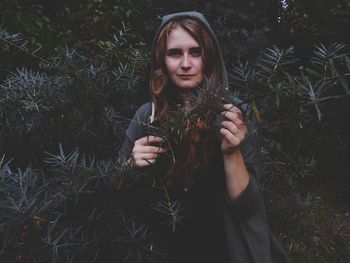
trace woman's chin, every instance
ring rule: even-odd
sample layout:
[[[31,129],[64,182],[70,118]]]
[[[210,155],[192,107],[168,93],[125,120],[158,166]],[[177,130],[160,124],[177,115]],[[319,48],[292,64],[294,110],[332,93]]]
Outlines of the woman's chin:
[[[196,82],[192,81],[185,81],[183,82],[177,83],[176,87],[179,89],[188,90],[198,86],[198,84]]]

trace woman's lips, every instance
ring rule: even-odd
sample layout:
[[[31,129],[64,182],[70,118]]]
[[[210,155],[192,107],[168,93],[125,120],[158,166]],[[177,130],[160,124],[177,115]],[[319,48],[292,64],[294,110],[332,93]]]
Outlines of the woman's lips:
[[[181,74],[183,75],[178,75],[180,78],[185,79],[190,79],[196,75],[187,75]]]

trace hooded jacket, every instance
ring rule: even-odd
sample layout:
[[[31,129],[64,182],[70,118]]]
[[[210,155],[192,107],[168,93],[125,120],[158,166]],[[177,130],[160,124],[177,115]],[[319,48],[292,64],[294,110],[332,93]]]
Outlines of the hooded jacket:
[[[254,129],[251,129],[240,147],[241,152],[250,176],[248,184],[234,204],[228,201],[223,184],[217,183],[218,187],[207,187],[212,182],[207,182],[201,190],[186,193],[185,199],[196,199],[197,203],[193,206],[189,206],[191,210],[196,210],[198,206],[203,207],[196,219],[197,221],[184,230],[181,234],[170,237],[185,245],[174,244],[177,249],[174,253],[184,254],[175,258],[172,262],[198,262],[243,263],[281,263],[288,262],[288,256],[286,252],[273,235],[267,223],[264,205],[258,177],[259,177],[258,157],[259,147]],[[154,107],[152,102],[143,105],[138,109],[127,130],[124,142],[119,152],[119,156],[123,159],[128,159],[131,155],[134,143],[138,139],[146,136],[146,132],[140,123],[151,123],[154,117]],[[220,47],[215,35],[209,24],[203,15],[197,12],[181,12],[167,15],[162,18],[161,24],[155,36],[152,49],[152,61],[154,66],[155,56],[155,44],[161,31],[169,22],[183,18],[190,18],[197,21],[206,28],[213,40],[220,62],[218,66],[223,86],[228,88],[228,79]],[[223,178],[224,174],[222,158],[212,158],[212,168],[207,172],[218,178]],[[186,234],[192,231],[191,227],[196,229],[196,238],[192,239]],[[246,104],[243,109],[249,116],[249,108]],[[233,103],[237,103],[239,99],[235,98]],[[191,250],[196,245],[197,249]],[[214,251],[210,254],[211,247]],[[209,221],[205,222],[208,216]]]

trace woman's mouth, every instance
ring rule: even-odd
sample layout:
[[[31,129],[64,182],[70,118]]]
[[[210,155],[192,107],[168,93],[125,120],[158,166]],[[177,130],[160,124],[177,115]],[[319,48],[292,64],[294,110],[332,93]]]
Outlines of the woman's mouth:
[[[181,77],[179,78],[186,79],[190,79],[196,75],[182,74],[177,76]]]

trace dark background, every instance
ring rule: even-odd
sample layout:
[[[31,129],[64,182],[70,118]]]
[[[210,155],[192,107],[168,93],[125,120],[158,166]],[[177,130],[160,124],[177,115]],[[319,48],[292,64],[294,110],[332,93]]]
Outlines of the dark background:
[[[348,55],[350,40],[350,0],[245,1],[219,0],[215,1],[111,0],[77,0],[73,1],[43,0],[0,0],[0,151],[2,182],[0,194],[4,199],[0,223],[0,243],[4,244],[0,255],[14,261],[33,262],[34,251],[40,255],[38,263],[52,261],[52,247],[40,244],[47,236],[48,221],[55,219],[61,208],[60,204],[49,209],[54,189],[43,196],[37,193],[45,183],[56,185],[69,182],[70,188],[56,187],[63,204],[79,192],[81,181],[99,174],[108,176],[116,171],[105,163],[114,163],[128,122],[139,105],[149,100],[148,91],[150,48],[162,15],[172,12],[191,10],[202,12],[208,19],[220,41],[229,75],[232,92],[238,91],[241,97],[257,107],[255,114],[261,117],[258,128],[262,146],[262,182],[269,221],[274,233],[290,254],[292,262],[348,262],[350,253],[350,191],[349,187],[350,125],[349,81],[350,65]],[[68,238],[64,233],[67,258],[82,258],[83,252],[67,245],[75,238]],[[75,215],[72,207],[72,215],[68,215],[53,232],[58,238]],[[279,52],[289,48],[293,50],[274,71]],[[30,186],[28,192],[19,187],[21,180],[37,181],[32,178],[45,178]],[[87,232],[99,226],[80,223]],[[308,84],[316,90],[316,98],[312,101]],[[82,244],[94,236],[86,237],[82,234],[77,239]],[[89,251],[98,251],[99,241],[95,243]],[[71,226],[80,235],[79,224]],[[314,59],[321,56],[324,60],[317,64]],[[8,238],[10,229],[17,229],[12,236]],[[94,156],[95,163],[88,160],[87,156]],[[247,72],[238,71],[247,64]],[[132,255],[139,255],[137,250],[130,250]],[[34,210],[28,199],[33,200]],[[271,73],[271,82],[266,76]],[[129,250],[121,245],[120,250]]]

